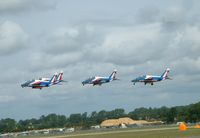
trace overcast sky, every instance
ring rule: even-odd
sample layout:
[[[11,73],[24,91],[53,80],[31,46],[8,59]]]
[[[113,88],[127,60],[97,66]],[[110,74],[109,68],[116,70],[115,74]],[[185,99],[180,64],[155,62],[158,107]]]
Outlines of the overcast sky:
[[[1,74],[0,85],[0,118],[11,118],[18,119],[37,118],[42,115],[46,115],[52,113],[68,115],[72,113],[79,113],[104,110],[112,110],[116,108],[124,108],[127,112],[132,111],[138,107],[154,107],[184,105],[200,101],[200,10],[200,1],[196,0],[170,0],[166,1],[158,0],[72,0],[44,0],[40,1],[32,0],[0,0],[0,70]],[[42,77],[51,77],[55,72],[59,72],[60,70],[64,70],[64,78],[68,83],[40,90],[36,90],[29,88],[21,88],[20,84],[27,80]],[[170,76],[174,79],[157,83],[153,86],[141,84],[132,85],[130,81],[140,75],[149,74],[158,75],[162,74],[167,67],[171,68]],[[118,70],[117,77],[122,80],[100,86],[82,86],[80,82],[91,76],[97,75],[104,76],[109,76],[114,69]]]

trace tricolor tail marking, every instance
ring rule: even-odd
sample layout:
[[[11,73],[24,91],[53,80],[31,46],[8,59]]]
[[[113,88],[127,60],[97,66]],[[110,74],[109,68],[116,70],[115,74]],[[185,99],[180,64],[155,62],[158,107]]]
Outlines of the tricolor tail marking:
[[[56,81],[57,76],[58,75],[54,74],[50,81],[51,84],[55,83]]]
[[[63,72],[62,72],[60,73],[59,74],[57,80],[60,81],[64,80],[63,79]]]
[[[116,76],[117,70],[114,70],[110,76],[109,78],[110,80],[111,81],[116,79]]]
[[[160,76],[164,79],[168,78],[168,76],[170,69],[168,67],[165,72]]]

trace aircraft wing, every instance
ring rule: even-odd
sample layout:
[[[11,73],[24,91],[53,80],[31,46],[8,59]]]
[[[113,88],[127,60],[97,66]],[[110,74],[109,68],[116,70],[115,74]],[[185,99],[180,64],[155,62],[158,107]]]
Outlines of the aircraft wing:
[[[151,76],[147,76],[146,75],[145,80],[153,80],[153,77]]]
[[[144,77],[142,76],[140,76],[136,78],[130,81],[133,82],[134,85],[138,82],[144,81]]]
[[[31,85],[36,86],[37,84],[37,86],[41,84],[41,82],[39,81],[35,82]]]
[[[39,84],[35,84],[31,86],[34,87],[38,87],[43,86]]]
[[[131,81],[132,82],[136,83],[137,82],[143,81],[147,78],[143,76],[140,76],[136,78]]]
[[[48,85],[43,83],[39,81],[34,83],[33,82],[32,87],[46,87]]]
[[[102,84],[101,80],[102,82],[102,80],[103,79],[99,78],[95,80],[94,79],[93,84]]]

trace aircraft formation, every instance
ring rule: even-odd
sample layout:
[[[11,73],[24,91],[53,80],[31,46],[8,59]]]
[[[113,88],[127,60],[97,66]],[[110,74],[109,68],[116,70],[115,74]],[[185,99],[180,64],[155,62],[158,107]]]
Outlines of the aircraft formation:
[[[45,87],[50,87],[50,86],[59,84],[62,82],[67,82],[63,80],[63,73],[62,71],[58,74],[59,73],[55,73],[51,78],[44,78],[34,79],[27,81],[21,85],[22,88],[26,87],[30,87],[33,89],[41,89]],[[130,81],[133,82],[133,86],[134,85],[138,82],[144,83],[145,85],[148,84],[154,85],[155,82],[158,82],[169,79],[170,81],[171,79],[168,75],[170,70],[171,69],[167,68],[164,73],[159,76],[151,75],[146,75],[140,76]],[[91,77],[83,81],[82,80],[82,85],[90,84],[94,86],[97,85],[102,85],[102,84],[111,82],[119,79],[116,78],[117,70],[114,70],[111,74],[110,76],[105,77],[97,76]]]

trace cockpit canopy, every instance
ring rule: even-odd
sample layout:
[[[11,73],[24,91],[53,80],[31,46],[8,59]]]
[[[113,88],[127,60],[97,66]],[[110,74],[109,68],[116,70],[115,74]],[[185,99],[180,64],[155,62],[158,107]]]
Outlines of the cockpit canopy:
[[[96,77],[91,77],[86,80],[94,80],[95,78]]]
[[[25,83],[31,83],[35,81],[33,78],[32,80],[29,80]]]
[[[28,85],[35,81],[34,78],[33,80],[29,80],[22,84],[20,85],[23,87],[25,87],[30,86]]]
[[[88,83],[95,79],[95,77],[89,77],[89,78],[82,82],[87,83]]]

